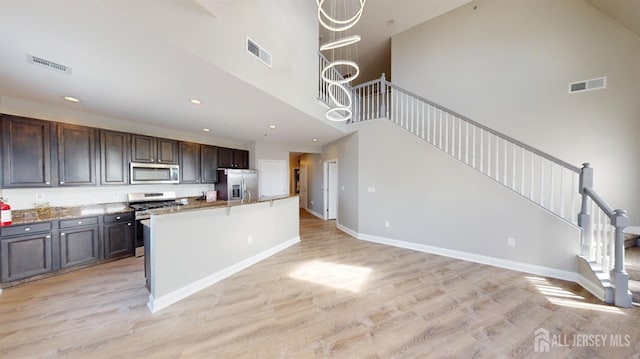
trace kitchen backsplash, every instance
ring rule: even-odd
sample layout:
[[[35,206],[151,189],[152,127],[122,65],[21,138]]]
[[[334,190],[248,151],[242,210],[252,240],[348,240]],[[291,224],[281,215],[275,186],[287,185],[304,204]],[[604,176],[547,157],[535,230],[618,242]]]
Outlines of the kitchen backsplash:
[[[33,208],[35,204],[47,202],[52,206],[71,206],[95,204],[102,203],[127,202],[127,194],[131,192],[144,192],[175,191],[178,198],[182,197],[195,196],[201,195],[203,191],[212,190],[216,187],[213,185],[138,185],[120,186],[74,187],[40,188],[34,188],[12,189],[5,188],[0,190],[0,196],[6,198],[8,202],[14,210]]]

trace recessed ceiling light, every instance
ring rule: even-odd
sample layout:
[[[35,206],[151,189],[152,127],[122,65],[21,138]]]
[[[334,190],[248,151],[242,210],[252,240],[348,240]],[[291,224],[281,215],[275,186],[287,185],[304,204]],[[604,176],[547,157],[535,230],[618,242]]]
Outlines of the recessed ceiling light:
[[[74,97],[66,96],[65,95],[64,99],[71,102],[78,103],[80,102],[80,100]]]
[[[388,20],[386,24],[388,27],[392,27],[395,23],[396,22],[392,19],[390,20]]]
[[[318,139],[317,138],[313,138],[312,141],[314,142],[318,142]]]
[[[203,128],[202,130],[205,132],[210,132],[210,129],[208,128]]]
[[[272,124],[268,126],[270,127],[268,128],[275,129],[276,127],[276,125]]]
[[[202,103],[200,100],[196,99],[190,99],[189,102],[193,103],[191,104],[196,104],[198,105]]]

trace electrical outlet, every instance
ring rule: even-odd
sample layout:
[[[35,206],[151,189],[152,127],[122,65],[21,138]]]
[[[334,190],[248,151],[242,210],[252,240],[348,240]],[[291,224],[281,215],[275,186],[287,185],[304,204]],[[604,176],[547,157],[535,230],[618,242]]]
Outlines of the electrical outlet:
[[[507,242],[508,246],[515,247],[516,243],[516,239],[512,237],[508,237],[510,238],[507,238]]]
[[[247,241],[248,244],[252,244],[253,240],[253,237],[250,235],[249,234]]]
[[[376,192],[376,188],[372,186],[370,187],[368,187],[368,192],[371,193]]]
[[[385,228],[390,228],[390,222],[389,221],[385,221]]]
[[[45,200],[45,196],[44,193],[36,193],[35,196],[35,201],[37,202],[41,202]]]

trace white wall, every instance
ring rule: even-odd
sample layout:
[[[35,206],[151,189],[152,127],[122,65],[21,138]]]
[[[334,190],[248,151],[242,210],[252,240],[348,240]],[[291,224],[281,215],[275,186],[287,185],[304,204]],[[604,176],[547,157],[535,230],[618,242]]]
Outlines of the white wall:
[[[640,87],[640,38],[583,0],[478,0],[392,37],[392,71],[394,84],[409,90],[575,165],[590,162],[595,169],[595,188],[613,207],[628,209],[634,223],[640,223],[640,140],[640,103],[637,99]],[[568,83],[607,75],[607,86],[605,90],[568,94]]]
[[[148,135],[221,146],[237,148],[246,148],[241,143],[206,135],[201,135],[121,120],[52,106],[20,99],[0,95],[0,113],[3,113],[52,121],[75,124]],[[214,185],[119,185],[115,186],[84,186],[56,188],[1,189],[0,193],[8,198],[10,204],[14,210],[33,208],[36,194],[44,194],[44,201],[48,202],[53,206],[70,206],[127,201],[127,193],[132,192],[159,191],[175,191],[177,196],[182,197],[200,195],[202,191],[214,189]]]
[[[152,29],[154,33],[185,49],[193,54],[302,111],[321,119],[324,115],[317,101],[318,38],[317,5],[312,1],[289,0],[269,1],[231,1],[199,0],[194,2],[175,1],[167,2],[151,7],[144,3],[138,5],[128,2],[121,7],[117,2],[108,2],[107,6],[130,18],[132,22]],[[246,35],[272,54],[272,68],[268,67],[246,52]]]
[[[498,183],[405,131],[387,120],[374,120],[358,124],[359,175],[357,192],[359,227],[353,231],[370,238],[397,240],[419,245],[491,258],[497,261],[509,261],[548,268],[551,276],[556,270],[565,273],[577,273],[576,255],[579,251],[580,232],[578,228],[551,214]],[[508,237],[516,238],[516,247],[507,246]],[[375,188],[375,192],[368,192],[369,187]],[[385,222],[389,222],[389,228],[385,227]]]

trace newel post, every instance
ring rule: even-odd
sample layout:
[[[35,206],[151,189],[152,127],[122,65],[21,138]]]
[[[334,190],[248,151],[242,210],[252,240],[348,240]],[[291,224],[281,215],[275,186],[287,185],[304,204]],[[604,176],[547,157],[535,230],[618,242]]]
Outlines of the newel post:
[[[578,224],[582,229],[582,238],[581,255],[590,255],[589,250],[592,240],[593,233],[589,203],[589,197],[586,191],[587,187],[590,190],[593,186],[593,168],[591,168],[589,163],[584,163],[580,174],[579,187],[579,192],[582,196],[581,211],[578,216]]]
[[[386,78],[385,73],[382,73],[380,80],[381,88],[380,87],[381,104],[379,110],[378,118],[383,117],[383,115],[386,119]]]
[[[632,298],[628,290],[628,275],[624,269],[624,229],[629,226],[630,222],[629,218],[624,210],[617,209],[612,219],[612,224],[615,228],[615,250],[614,254],[615,258],[614,267],[610,273],[610,277],[614,285],[615,290],[614,297],[614,305],[621,307],[631,307]]]

